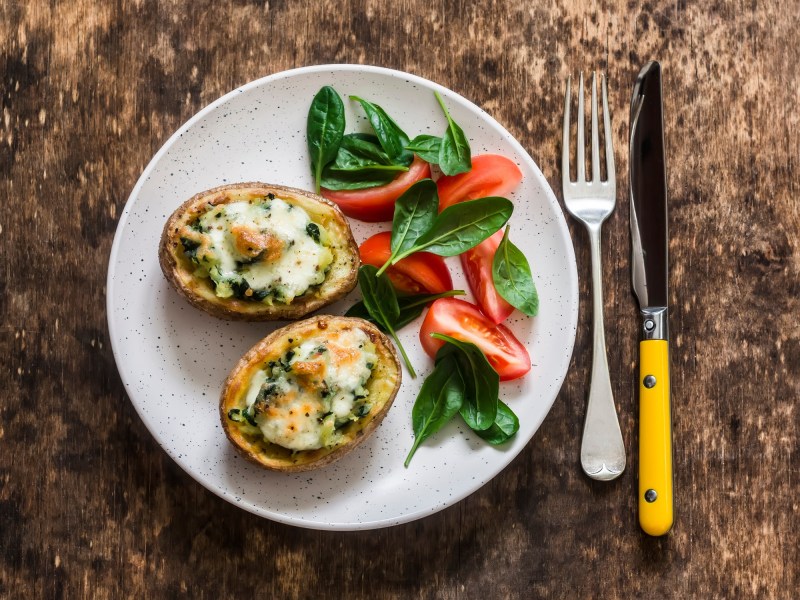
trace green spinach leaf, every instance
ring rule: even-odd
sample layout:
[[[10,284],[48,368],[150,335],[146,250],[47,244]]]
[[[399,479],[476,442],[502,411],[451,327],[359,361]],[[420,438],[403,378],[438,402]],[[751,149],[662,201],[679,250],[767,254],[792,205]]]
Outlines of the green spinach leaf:
[[[428,231],[417,240],[414,246],[396,254],[391,263],[393,264],[415,252],[424,250],[442,256],[456,256],[475,246],[499,230],[509,219],[513,211],[513,204],[507,199],[499,197],[489,197],[457,203],[447,208],[439,214]]]
[[[502,401],[498,400],[497,413],[495,420],[492,426],[485,430],[476,430],[476,433],[482,438],[491,444],[498,445],[507,441],[516,434],[519,429],[519,420],[516,414]]]
[[[406,147],[406,149],[415,153],[422,159],[431,164],[438,164],[439,160],[440,147],[442,142],[442,138],[435,136],[422,134],[415,137]]]
[[[509,239],[509,228],[506,228],[503,239],[498,247],[493,260],[492,271],[494,286],[499,294],[512,305],[527,315],[537,316],[539,304],[538,294],[532,276],[529,264],[525,256]]]
[[[397,346],[412,377],[417,376],[404,349],[395,332],[394,325],[399,317],[400,311],[396,293],[387,276],[383,275],[378,276],[376,267],[370,265],[363,265],[359,270],[358,279],[364,305],[372,320],[380,325],[392,338]]]
[[[413,153],[407,151],[398,157],[390,157],[383,149],[379,138],[373,133],[368,133],[357,132],[346,134],[343,139],[343,145],[356,153],[373,152],[376,150],[388,159],[390,164],[409,166],[413,160]],[[366,142],[368,146],[362,146],[357,150],[359,145],[357,141]]]
[[[499,377],[482,352],[476,345],[439,333],[432,336],[445,342],[436,355],[434,369],[424,382],[412,410],[412,423],[415,439],[412,447],[404,463],[407,468],[421,442],[441,429],[458,411],[469,426],[483,439],[493,445],[503,444],[519,431],[519,419],[511,409],[499,399]]]
[[[368,134],[345,134],[340,147],[340,154],[342,149],[346,150],[351,156],[365,164],[372,164],[391,165],[395,164],[389,156],[382,149],[376,136]],[[336,164],[340,164],[340,158],[338,155]]]
[[[443,111],[448,122],[448,126],[440,144],[438,163],[443,173],[448,176],[470,171],[472,167],[471,160],[471,150],[466,136],[460,126],[453,120],[442,99],[438,92],[434,92],[435,96]]]
[[[375,320],[385,325],[390,329],[399,315],[399,307],[395,290],[386,276],[378,276],[376,267],[369,265],[364,265],[359,269],[358,280],[365,306]]]
[[[380,146],[380,141],[374,133],[355,132],[353,133],[345,134],[344,138],[355,138],[364,141],[369,142],[374,145]]]
[[[393,159],[401,158],[405,159],[409,155],[413,158],[413,154],[405,149],[410,140],[405,133],[379,105],[372,103],[357,96],[349,96],[354,100],[358,101],[364,110],[385,152]]]
[[[365,189],[385,185],[391,182],[403,171],[407,171],[406,167],[389,165],[371,165],[346,169],[329,165],[323,170],[321,186],[331,190],[346,190]]]
[[[335,161],[324,167],[321,186],[333,190],[348,190],[363,189],[385,185],[395,179],[400,173],[408,170],[408,166],[394,161],[378,146],[376,136],[364,136],[360,134],[346,134],[342,139]]]
[[[448,356],[455,357],[465,384],[464,401],[460,409],[460,413],[470,428],[477,431],[488,430],[495,422],[498,408],[499,386],[499,376],[490,364],[481,350],[474,344],[462,341],[444,334],[434,333],[433,337],[448,342],[437,351],[436,360],[437,364]]]
[[[464,397],[464,383],[460,373],[455,364],[456,360],[454,356],[449,356],[442,359],[423,383],[412,410],[412,423],[415,440],[403,466],[407,467],[420,444],[429,437],[441,429],[460,410]]]
[[[438,215],[439,200],[436,184],[430,179],[424,179],[417,182],[396,200],[392,225],[391,248],[393,256],[412,247],[421,236],[431,229]]]
[[[392,264],[394,257],[414,246],[417,240],[431,228],[438,215],[438,206],[439,202],[436,184],[430,179],[424,179],[415,183],[399,197],[395,203],[391,240],[391,255],[385,264],[379,269],[378,274],[382,273]]]
[[[320,192],[322,173],[324,166],[335,159],[344,134],[345,124],[344,106],[341,97],[331,86],[323,86],[315,96],[309,109],[307,120],[307,144],[309,149],[314,177],[316,193]]]

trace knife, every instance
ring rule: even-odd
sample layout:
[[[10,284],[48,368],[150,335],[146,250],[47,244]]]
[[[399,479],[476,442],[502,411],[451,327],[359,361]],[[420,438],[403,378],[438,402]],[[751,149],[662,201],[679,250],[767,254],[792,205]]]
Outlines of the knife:
[[[630,154],[630,223],[632,243],[632,285],[639,304],[641,317],[641,339],[639,345],[639,460],[638,505],[640,526],[648,535],[659,536],[666,534],[673,525],[673,480],[668,332],[668,244],[666,170],[663,129],[662,82],[660,63],[650,62],[641,69],[634,86],[631,103]]]

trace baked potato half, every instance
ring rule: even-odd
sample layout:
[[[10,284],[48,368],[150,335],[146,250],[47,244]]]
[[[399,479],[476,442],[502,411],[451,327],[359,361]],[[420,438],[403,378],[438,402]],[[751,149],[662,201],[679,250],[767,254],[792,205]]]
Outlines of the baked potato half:
[[[313,193],[283,186],[260,183],[239,183],[219,187],[197,194],[180,206],[170,217],[164,227],[159,246],[159,260],[163,273],[176,290],[198,308],[222,319],[254,321],[298,319],[342,297],[356,286],[359,263],[358,248],[346,219],[336,205]]]
[[[234,445],[247,459],[270,470],[288,472],[306,471],[327,465],[348,453],[373,432],[389,410],[401,383],[401,369],[394,346],[379,329],[367,321],[358,318],[322,315],[309,318],[276,330],[258,343],[240,359],[225,382],[220,401],[220,415],[224,431]]]

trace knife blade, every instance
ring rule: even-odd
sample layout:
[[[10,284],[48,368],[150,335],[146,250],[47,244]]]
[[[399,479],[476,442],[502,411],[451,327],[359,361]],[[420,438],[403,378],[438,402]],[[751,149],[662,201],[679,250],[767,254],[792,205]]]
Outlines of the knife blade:
[[[658,536],[666,534],[671,528],[674,520],[672,447],[668,333],[668,243],[666,165],[664,145],[661,66],[654,61],[646,64],[641,70],[634,85],[631,103],[630,152],[630,221],[632,248],[632,287],[639,304],[641,317],[641,337],[639,345],[639,465],[638,501],[640,527],[649,535]]]

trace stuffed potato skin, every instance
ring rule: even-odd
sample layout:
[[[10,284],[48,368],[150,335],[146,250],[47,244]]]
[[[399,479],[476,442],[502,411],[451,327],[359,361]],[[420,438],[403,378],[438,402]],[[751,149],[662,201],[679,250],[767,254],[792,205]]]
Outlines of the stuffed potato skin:
[[[387,413],[399,389],[401,381],[401,368],[394,346],[378,328],[363,319],[348,317],[321,315],[296,322],[277,330],[259,342],[241,358],[225,381],[220,401],[220,418],[227,437],[245,458],[269,470],[285,472],[299,472],[323,467],[346,455],[373,433]],[[246,397],[253,376],[270,360],[276,360],[304,340],[345,332],[354,328],[361,330],[374,345],[377,358],[366,386],[372,409],[368,414],[344,426],[340,431],[340,437],[335,444],[317,449],[293,451],[268,441],[256,429],[230,419],[231,409],[240,410],[246,405]]]
[[[163,229],[159,246],[159,262],[163,273],[172,286],[195,307],[222,319],[250,321],[289,320],[298,319],[341,298],[356,286],[359,263],[358,248],[346,219],[335,204],[313,193],[289,187],[255,182],[222,185],[197,194],[185,202],[170,216]],[[186,225],[195,221],[212,207],[235,202],[262,199],[271,195],[305,210],[313,220],[322,223],[329,235],[333,259],[324,281],[318,286],[284,304],[280,303],[272,304],[235,298],[220,298],[215,292],[215,288],[210,278],[195,276],[197,266],[185,255],[180,232]]]

